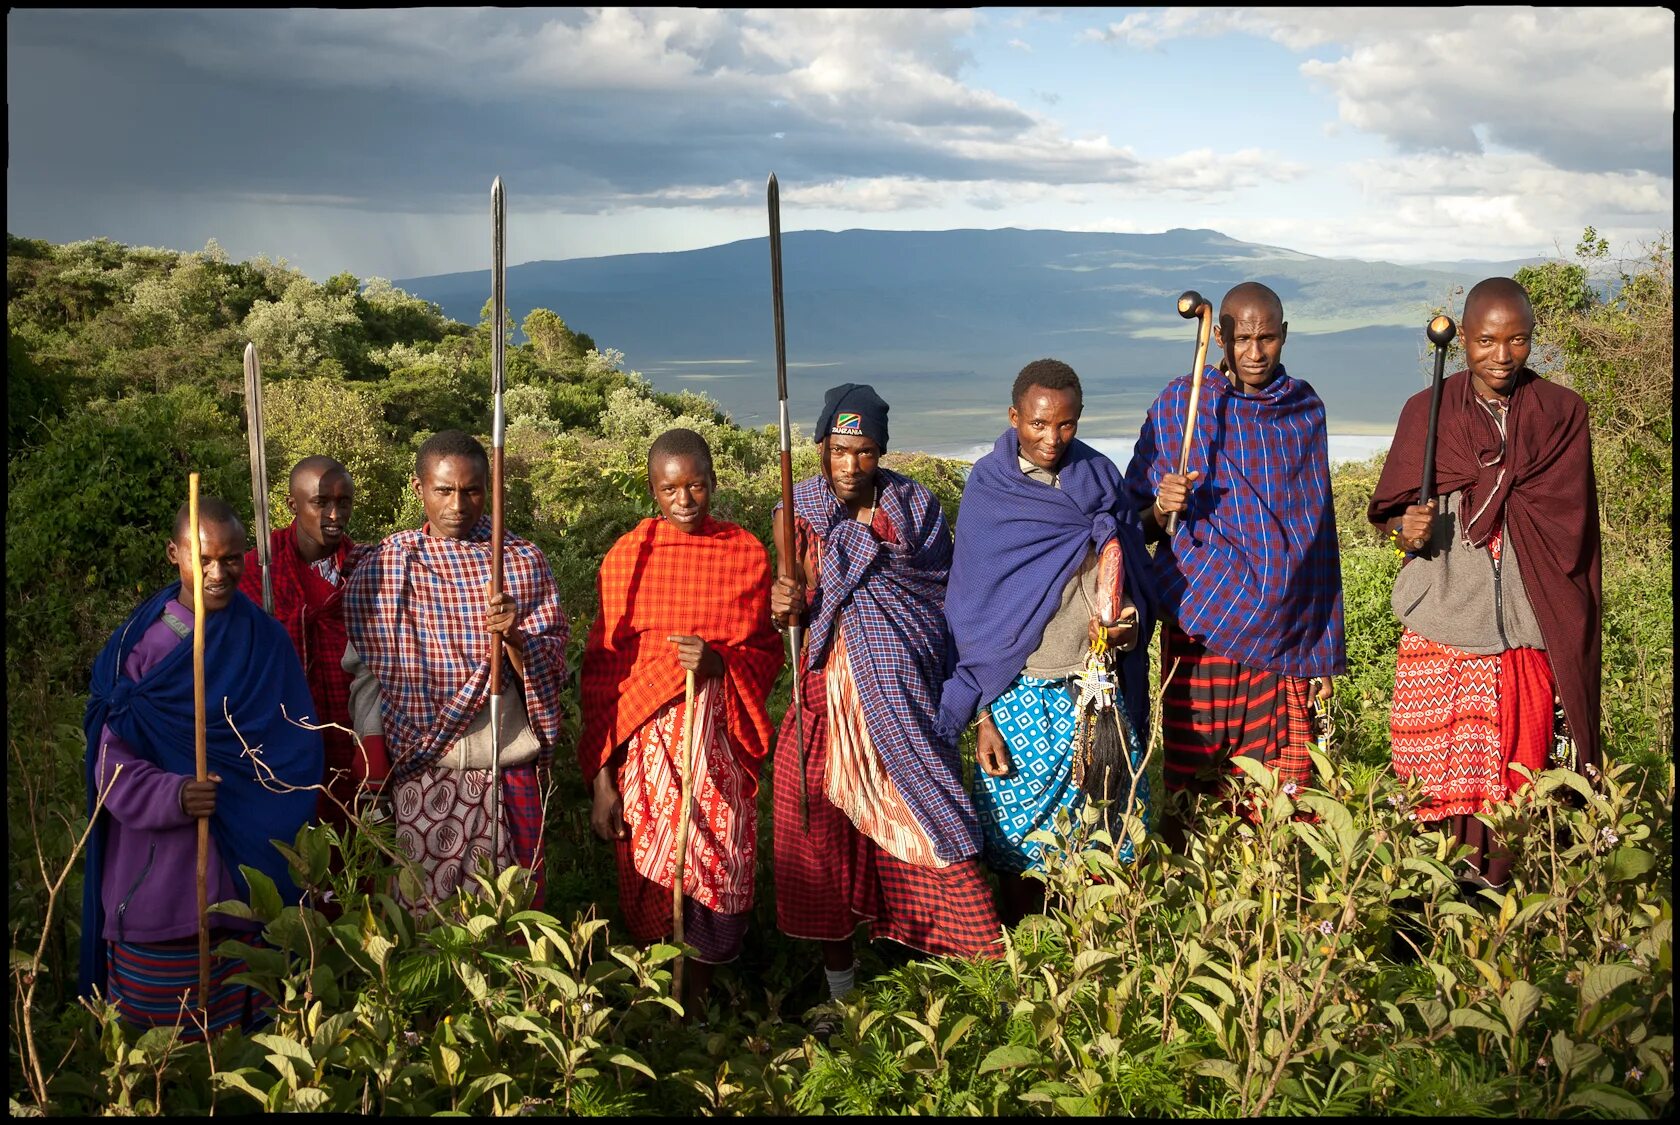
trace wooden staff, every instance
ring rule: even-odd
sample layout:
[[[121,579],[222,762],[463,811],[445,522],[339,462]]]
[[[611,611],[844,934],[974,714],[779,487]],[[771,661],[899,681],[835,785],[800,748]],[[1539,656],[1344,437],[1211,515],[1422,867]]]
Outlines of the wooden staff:
[[[501,180],[498,176],[492,184],[492,219],[493,237],[492,296],[493,305],[492,378],[493,408],[491,480],[491,597],[499,596],[503,591],[504,494],[503,480],[505,425],[504,397],[505,325],[505,248],[506,204]],[[489,699],[492,758],[492,841],[490,865],[493,872],[498,869],[502,828],[502,790],[500,765],[501,733],[500,729],[503,661],[502,633],[490,632]]]
[[[686,673],[684,711],[680,751],[682,775],[680,804],[678,809],[675,839],[675,869],[672,886],[672,916],[673,942],[680,946],[684,939],[683,914],[686,848],[693,791],[693,744],[696,677],[692,670]],[[680,1002],[683,977],[683,957],[679,954],[673,968],[673,994]]]
[[[194,727],[196,780],[201,783],[208,781],[206,718],[206,683],[204,661],[205,611],[204,604],[204,579],[199,520],[199,472],[189,474],[189,531],[193,580],[193,641]],[[209,818],[199,817],[197,827],[196,885],[198,914],[199,962],[199,1007],[208,1029],[210,1005],[210,948],[208,914]]]
[[[788,405],[779,208],[779,187],[775,173],[770,173],[767,186],[777,386],[779,412],[782,515],[777,532],[779,538],[778,563],[779,577],[792,579],[796,573],[796,542],[791,453],[791,428]],[[803,721],[802,669],[800,662],[803,630],[798,612],[789,612],[787,629],[792,673],[792,702],[794,708],[802,826],[809,829],[809,806]]]
[[[1198,318],[1198,334],[1186,420],[1177,469],[1179,475],[1187,475],[1209,340],[1212,326],[1213,312],[1211,305],[1196,291],[1190,290],[1182,294],[1177,302],[1178,313],[1185,318]],[[1166,530],[1169,539],[1176,530],[1178,513],[1174,512],[1168,515]]]
[[[1435,457],[1438,421],[1448,346],[1456,334],[1456,327],[1451,317],[1441,314],[1432,319],[1426,329],[1427,337],[1435,347],[1433,376],[1428,423],[1423,459],[1422,477],[1418,502],[1419,506],[1426,505],[1434,498],[1435,482]]]

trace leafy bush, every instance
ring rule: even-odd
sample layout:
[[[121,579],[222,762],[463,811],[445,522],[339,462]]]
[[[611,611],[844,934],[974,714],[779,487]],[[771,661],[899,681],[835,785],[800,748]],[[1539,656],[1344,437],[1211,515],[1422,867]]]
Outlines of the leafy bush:
[[[245,445],[238,424],[200,389],[184,385],[161,394],[91,402],[50,426],[43,444],[9,461],[6,533],[7,575],[7,659],[58,683],[81,688],[96,650],[139,598],[175,577],[163,554],[177,509],[185,501],[188,472],[201,470],[201,494],[221,497],[248,516],[250,507]]]
[[[1416,797],[1379,772],[1357,783],[1333,761],[1315,753],[1321,788],[1291,792],[1259,766],[1249,770],[1240,795],[1255,811],[1251,820],[1205,800],[1188,856],[1172,855],[1127,818],[1139,861],[1120,864],[1093,808],[1050,833],[1047,913],[1015,928],[999,965],[937,960],[905,966],[875,983],[846,1013],[844,1029],[817,1053],[794,1102],[806,1112],[1298,1115],[1467,1111],[1526,1116],[1584,1112],[1643,1117],[1663,1111],[1672,1097],[1672,907],[1664,891],[1673,791],[1643,792],[1627,766],[1611,767],[1602,796],[1565,771],[1553,771],[1495,819],[1508,840],[1524,841],[1509,890],[1466,895],[1455,878],[1467,853],[1408,813]]]

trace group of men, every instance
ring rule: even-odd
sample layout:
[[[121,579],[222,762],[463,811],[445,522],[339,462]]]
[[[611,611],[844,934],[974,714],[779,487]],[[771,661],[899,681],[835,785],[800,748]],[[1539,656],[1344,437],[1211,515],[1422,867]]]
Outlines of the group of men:
[[[1224,295],[1214,336],[1225,358],[1204,371],[1199,401],[1181,376],[1151,406],[1126,472],[1076,437],[1084,400],[1078,375],[1056,359],[1028,363],[1013,385],[1007,427],[967,478],[954,535],[930,490],[880,463],[889,449],[888,404],[867,384],[830,389],[815,428],[822,471],[794,488],[791,542],[776,529],[787,576],[772,578],[769,552],[750,532],[710,514],[718,482],[704,438],[683,428],[660,434],[647,453],[647,484],[659,511],[622,536],[604,558],[580,675],[583,727],[576,751],[596,833],[614,846],[623,918],[638,942],[669,936],[678,871],[692,996],[741,951],[755,894],[760,768],[773,753],[773,871],[778,928],[818,944],[833,997],[854,987],[857,927],[927,954],[998,956],[1000,927],[1042,907],[1043,831],[1088,800],[1104,722],[1117,731],[1126,810],[1148,808],[1149,639],[1160,622],[1164,782],[1168,790],[1218,793],[1241,755],[1274,769],[1287,792],[1310,781],[1313,716],[1346,666],[1340,574],[1323,402],[1280,364],[1288,326],[1276,293],[1248,282]],[[255,607],[261,591],[237,516],[219,500],[200,504],[210,698],[211,781],[195,781],[190,770],[192,574],[184,511],[167,550],[183,581],[151,598],[111,639],[95,667],[88,714],[89,812],[96,814],[84,922],[84,989],[97,984],[132,1022],[173,1022],[197,979],[188,954],[198,921],[181,896],[198,819],[212,823],[214,898],[243,895],[246,863],[297,897],[273,846],[314,815],[342,826],[358,803],[382,793],[403,850],[424,874],[408,905],[425,911],[458,891],[486,859],[540,871],[548,765],[560,737],[568,626],[547,561],[526,539],[506,537],[504,591],[490,595],[488,459],[476,440],[451,430],[420,446],[413,482],[427,522],[364,548],[347,540],[353,482],[337,461],[311,456],[292,470],[288,500],[296,519],[271,537],[275,621]],[[1523,783],[1513,766],[1597,768],[1600,566],[1596,501],[1583,402],[1525,367],[1534,314],[1516,282],[1490,278],[1467,295],[1463,323],[1467,368],[1444,384],[1436,498],[1418,495],[1427,392],[1408,402],[1368,515],[1407,556],[1394,595],[1402,623],[1392,721],[1396,772],[1423,781],[1422,820],[1438,820],[1473,849],[1466,881],[1501,884],[1511,856],[1475,817]],[[768,703],[791,621],[804,624],[797,697],[773,738]],[[256,1006],[220,965],[211,1028],[256,1018]],[[489,632],[506,658],[500,737],[489,734]],[[973,727],[976,769],[967,783],[958,744]],[[1175,847],[1193,825],[1162,822]],[[1188,424],[1190,470],[1177,470]]]

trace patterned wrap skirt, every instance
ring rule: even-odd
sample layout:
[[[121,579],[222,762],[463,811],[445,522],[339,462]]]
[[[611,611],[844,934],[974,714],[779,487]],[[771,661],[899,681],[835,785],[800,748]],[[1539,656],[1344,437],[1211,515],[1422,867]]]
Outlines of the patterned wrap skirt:
[[[417,903],[399,895],[407,908],[421,913],[460,891],[491,852],[494,796],[491,770],[454,770],[430,766],[395,784],[393,802],[399,848],[421,867],[423,894]],[[533,871],[537,889],[535,902],[540,909],[543,900],[542,823],[547,784],[535,762],[501,770],[502,828],[497,870],[516,864]]]
[[[984,832],[986,863],[999,872],[1018,874],[1030,869],[1044,870],[1043,843],[1026,840],[1032,832],[1053,827],[1057,813],[1066,808],[1076,823],[1086,795],[1075,777],[1077,714],[1067,678],[1043,679],[1023,674],[990,707],[992,718],[1008,748],[1012,770],[999,778],[976,768],[973,794]],[[1146,815],[1150,797],[1147,775],[1139,772],[1136,796],[1137,815]],[[1131,757],[1134,770],[1143,770],[1144,748],[1133,741]],[[1131,858],[1130,841],[1122,843],[1121,859]]]
[[[715,681],[705,681],[697,688],[693,737],[694,781],[688,833],[684,850],[684,942],[696,949],[695,960],[716,964],[734,960],[740,954],[752,908],[757,847],[757,812],[751,778],[727,743],[724,694]],[[621,906],[634,940],[646,944],[671,936],[677,817],[681,799],[682,699],[667,704],[631,737],[617,775],[628,836],[615,847]]]

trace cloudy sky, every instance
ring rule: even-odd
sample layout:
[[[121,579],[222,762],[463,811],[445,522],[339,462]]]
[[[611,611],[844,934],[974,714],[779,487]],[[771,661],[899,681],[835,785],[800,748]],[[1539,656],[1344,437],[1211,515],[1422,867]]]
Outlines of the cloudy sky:
[[[194,250],[214,236],[233,256],[282,256],[312,275],[408,276],[486,267],[488,184],[499,173],[510,191],[509,261],[691,248],[764,234],[763,178],[779,173],[784,229],[1020,227],[1129,231],[1197,227],[1322,255],[1411,261],[1512,258],[1569,249],[1589,222],[1626,253],[1673,225],[1674,14],[1660,9],[985,9],[958,11],[716,11],[639,9],[173,12],[12,10],[7,16],[8,230],[59,241],[93,236]]]

